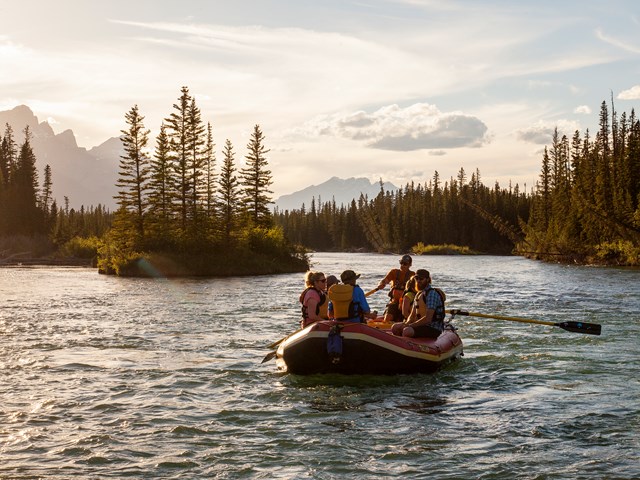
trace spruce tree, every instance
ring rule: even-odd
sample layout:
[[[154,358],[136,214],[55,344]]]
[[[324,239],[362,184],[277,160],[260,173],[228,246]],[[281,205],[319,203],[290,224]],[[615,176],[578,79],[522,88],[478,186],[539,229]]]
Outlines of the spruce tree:
[[[130,215],[139,239],[143,240],[145,235],[144,226],[144,216],[147,210],[148,200],[146,194],[149,187],[150,169],[150,161],[145,150],[148,143],[149,130],[144,129],[144,117],[139,114],[138,105],[134,105],[124,117],[128,126],[127,130],[121,130],[122,135],[121,139],[125,153],[120,157],[119,176],[117,183],[119,190],[115,198],[122,212],[126,211]]]
[[[156,242],[163,246],[170,240],[172,228],[172,203],[174,196],[174,182],[172,176],[174,172],[172,161],[170,141],[166,131],[166,126],[163,122],[156,140],[156,145],[153,157],[150,161],[150,174],[148,200],[149,224]]]
[[[182,232],[186,232],[188,224],[189,202],[192,185],[190,181],[190,171],[189,167],[190,151],[190,147],[192,144],[189,118],[191,106],[191,97],[187,86],[181,88],[181,94],[177,103],[173,105],[174,110],[165,121],[167,125],[169,138],[172,151],[172,156],[175,172],[176,210],[178,214],[179,221]]]
[[[52,200],[52,176],[50,164],[46,164],[44,171],[44,179],[41,194],[41,206],[44,212],[48,217],[50,209],[50,204]]]
[[[32,235],[44,231],[44,217],[38,205],[38,177],[36,167],[36,158],[31,146],[31,139],[32,135],[28,126],[24,130],[24,141],[20,149],[11,178],[11,184],[9,189],[10,199],[8,212],[10,221],[10,232],[14,234],[21,234]]]
[[[246,166],[240,171],[241,182],[243,189],[246,212],[249,221],[253,226],[264,227],[270,227],[272,224],[272,216],[268,205],[273,202],[270,194],[274,193],[268,189],[272,182],[271,171],[267,169],[268,162],[266,156],[269,151],[264,144],[264,136],[259,125],[255,125],[251,138],[247,146],[248,153],[245,157],[246,161]]]
[[[198,237],[203,227],[203,219],[200,218],[199,213],[203,206],[203,198],[206,193],[206,186],[204,176],[204,169],[206,164],[205,153],[206,155],[205,146],[206,142],[205,133],[205,128],[202,118],[200,109],[196,105],[195,99],[191,96],[188,112],[188,158],[187,162],[188,168],[188,177],[190,197],[188,201],[189,207],[189,211],[188,215],[193,231],[194,239]]]
[[[215,149],[215,144],[213,140],[212,126],[208,122],[207,127],[206,144],[204,154],[205,186],[206,190],[205,195],[205,208],[209,222],[214,220],[216,212],[216,200],[215,191],[216,179],[215,166],[216,162]]]
[[[239,184],[236,175],[236,170],[234,157],[235,155],[231,141],[227,138],[223,152],[223,161],[219,178],[218,202],[222,225],[226,242],[228,243],[236,225],[237,211],[239,203]]]

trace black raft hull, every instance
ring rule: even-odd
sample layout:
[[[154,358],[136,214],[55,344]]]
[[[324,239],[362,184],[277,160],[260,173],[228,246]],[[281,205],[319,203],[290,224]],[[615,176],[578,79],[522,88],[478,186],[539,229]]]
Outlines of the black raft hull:
[[[279,370],[294,374],[304,375],[326,373],[357,374],[380,374],[384,375],[435,372],[447,363],[462,355],[463,347],[460,337],[453,330],[446,330],[436,339],[399,337],[393,335],[387,330],[377,329],[364,324],[323,321],[311,325],[283,341],[278,348],[276,358]],[[328,338],[332,329],[341,337],[339,353],[329,353]]]

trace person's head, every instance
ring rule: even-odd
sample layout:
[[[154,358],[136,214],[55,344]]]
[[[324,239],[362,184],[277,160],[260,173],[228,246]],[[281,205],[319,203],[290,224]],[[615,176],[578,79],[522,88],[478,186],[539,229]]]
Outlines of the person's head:
[[[342,272],[340,276],[342,283],[347,284],[355,285],[356,281],[360,276],[360,274],[356,274],[353,270],[346,270]]]
[[[412,265],[412,257],[409,255],[403,255],[401,258],[399,263],[400,263],[401,268],[404,267],[407,269]]]
[[[326,286],[328,290],[332,285],[336,284],[340,283],[339,282],[336,276],[332,275],[330,275],[326,277],[327,282]]]
[[[409,291],[416,292],[416,276],[414,275],[406,282],[405,289],[405,290]]]
[[[416,283],[417,290],[423,290],[428,287],[431,281],[430,272],[424,269],[418,269],[414,276]]]
[[[324,273],[320,272],[308,271],[305,276],[305,283],[306,287],[313,287],[324,291],[326,284],[326,279]]]

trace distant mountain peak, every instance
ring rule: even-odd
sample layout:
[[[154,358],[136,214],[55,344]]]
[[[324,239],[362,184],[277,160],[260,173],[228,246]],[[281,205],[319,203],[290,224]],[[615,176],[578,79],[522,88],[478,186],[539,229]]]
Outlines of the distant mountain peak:
[[[380,191],[380,186],[379,182],[372,182],[368,179],[363,177],[352,177],[345,179],[334,176],[328,180],[318,185],[312,185],[291,194],[281,196],[275,202],[275,206],[280,211],[300,209],[304,203],[305,208],[309,208],[313,199],[315,199],[316,204],[329,202],[334,200],[338,206],[343,205],[348,205],[353,200],[358,200],[361,194],[365,195],[370,199],[378,195]],[[399,188],[389,182],[383,182],[383,191],[395,191]]]
[[[122,153],[122,145],[118,139],[110,139],[89,152],[84,148],[78,146],[74,132],[69,129],[56,135],[47,121],[39,122],[32,110],[26,105],[20,105],[10,110],[0,112],[0,134],[4,135],[6,123],[11,125],[15,142],[19,146],[24,140],[24,130],[27,125],[32,133],[32,145],[36,158],[36,166],[41,176],[46,164],[50,165],[52,172],[53,196],[61,205],[64,197],[68,197],[73,208],[100,204],[111,209],[115,207],[114,195],[118,192],[116,186],[118,171],[119,157]]]

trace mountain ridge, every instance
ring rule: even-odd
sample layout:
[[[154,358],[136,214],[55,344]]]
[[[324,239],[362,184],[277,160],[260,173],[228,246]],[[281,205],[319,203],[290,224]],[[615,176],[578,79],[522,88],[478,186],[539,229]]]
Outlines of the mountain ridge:
[[[378,195],[380,191],[380,186],[379,182],[372,183],[369,179],[362,177],[352,177],[345,179],[334,176],[319,185],[312,185],[293,193],[281,196],[274,202],[274,207],[280,211],[300,209],[304,205],[308,210],[313,199],[315,199],[316,204],[334,200],[337,206],[344,205],[348,205],[353,200],[357,201],[361,194],[365,195],[370,199]],[[383,182],[383,191],[395,191],[399,188],[389,182]]]
[[[45,165],[50,165],[52,172],[52,195],[59,206],[63,206],[65,197],[68,197],[70,207],[79,208],[82,204],[86,208],[100,204],[110,209],[114,209],[116,204],[113,198],[117,192],[115,184],[118,176],[119,158],[123,151],[121,145],[117,152],[113,151],[114,140],[120,143],[118,137],[112,137],[100,145],[89,150],[78,146],[75,135],[72,130],[68,129],[56,135],[47,120],[40,122],[27,105],[21,105],[9,110],[0,112],[0,134],[4,137],[6,124],[11,125],[15,142],[19,146],[24,140],[24,130],[27,125],[32,135],[31,143],[37,162],[36,166],[41,184]],[[111,151],[110,155],[105,154],[107,145]]]
[[[38,173],[40,186],[45,165],[50,165],[52,172],[52,196],[62,208],[67,196],[70,208],[77,208],[101,205],[114,211],[117,205],[114,197],[117,193],[117,182],[120,158],[124,151],[119,137],[111,137],[101,144],[90,149],[78,146],[74,132],[70,128],[56,134],[48,121],[39,122],[38,118],[28,106],[20,105],[10,110],[0,112],[0,135],[4,136],[6,123],[12,126],[14,142],[19,146],[24,140],[24,129],[28,125],[32,135],[32,146],[37,162],[36,166]],[[299,209],[304,205],[309,209],[313,198],[318,203],[334,200],[338,206],[346,205],[359,198],[362,193],[372,199],[380,192],[379,182],[372,182],[362,177],[352,177],[345,179],[334,176],[319,185],[311,185],[292,193],[280,196],[271,206],[280,211]],[[394,191],[399,189],[389,182],[383,182],[384,191]]]

